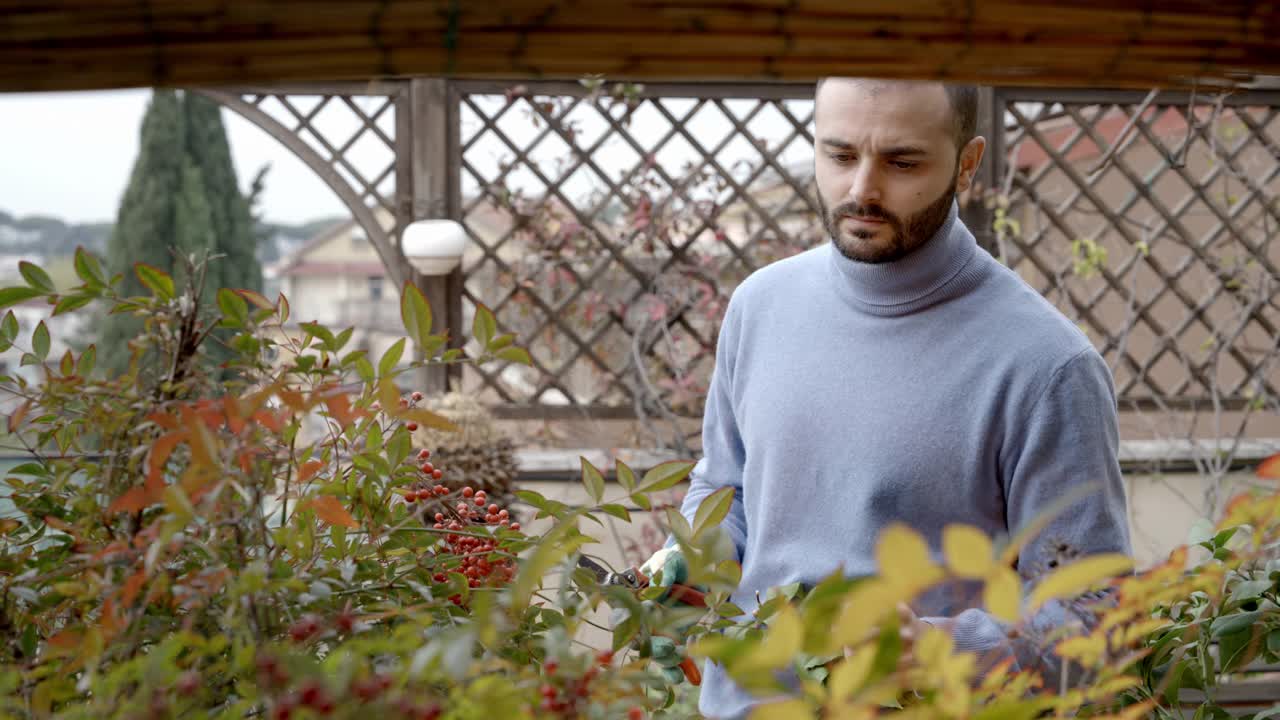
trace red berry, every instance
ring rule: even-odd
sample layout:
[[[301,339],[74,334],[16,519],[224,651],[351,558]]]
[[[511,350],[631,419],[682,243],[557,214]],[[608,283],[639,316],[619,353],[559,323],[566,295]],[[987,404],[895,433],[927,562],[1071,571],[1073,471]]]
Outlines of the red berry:
[[[417,497],[417,493],[413,490],[410,490],[405,493],[404,498],[405,502],[412,503],[416,501]]]
[[[519,531],[521,528],[520,523],[516,522],[514,522],[510,524],[510,529],[514,531]]]
[[[434,516],[434,520],[437,522],[443,522],[444,520],[444,515],[441,513],[436,513]]]
[[[293,624],[289,629],[290,638],[295,642],[303,642],[310,638],[318,632],[320,628],[320,622],[313,616],[305,616]]]
[[[477,496],[473,500],[474,504],[478,507],[483,507],[485,504],[485,498]]]
[[[643,709],[637,706],[633,706],[628,709],[628,720],[644,720],[645,714]]]
[[[505,519],[509,518],[509,511],[505,509],[500,509],[497,513],[500,519]]]
[[[438,495],[443,495],[448,493],[448,490],[443,486],[438,484],[433,487],[434,492]]]
[[[414,391],[411,396],[413,401],[420,401],[424,398],[422,392]]]
[[[497,514],[500,509],[497,504],[490,504],[487,509],[489,513],[493,514]]]
[[[355,681],[352,686],[352,694],[362,700],[367,701],[375,699],[383,690],[377,677]]]
[[[323,689],[316,683],[312,682],[305,685],[299,692],[299,700],[301,704],[310,707],[314,707],[319,704],[323,699]]]
[[[432,473],[432,478],[438,480],[442,478],[443,474],[442,470],[438,469],[434,469]]]
[[[407,407],[409,403],[408,399],[404,398],[400,398],[399,400],[399,404],[401,408]]]
[[[279,706],[278,704],[273,712],[273,720],[290,720],[293,712],[293,705],[283,702]]]
[[[558,662],[554,660],[549,660],[544,663],[543,667],[547,674],[555,674],[558,669]]]
[[[435,469],[431,462],[425,462],[421,467],[421,472],[428,475],[433,473]]]
[[[474,489],[469,486],[467,486],[462,489],[462,496],[466,498],[471,498],[475,493]]]
[[[483,490],[481,490],[476,492],[476,497],[482,499],[486,499],[487,497],[487,493]]]
[[[602,650],[597,653],[597,660],[600,665],[607,665],[611,663],[613,658],[613,652],[610,650]]]
[[[193,670],[189,670],[181,675],[176,682],[175,688],[180,696],[191,696],[198,690],[201,684],[201,678],[199,674]]]
[[[430,450],[426,449],[422,449],[418,455],[418,459],[424,461],[430,458],[431,454]]]
[[[411,421],[406,424],[406,428],[411,432],[415,432],[418,428],[418,423]]]

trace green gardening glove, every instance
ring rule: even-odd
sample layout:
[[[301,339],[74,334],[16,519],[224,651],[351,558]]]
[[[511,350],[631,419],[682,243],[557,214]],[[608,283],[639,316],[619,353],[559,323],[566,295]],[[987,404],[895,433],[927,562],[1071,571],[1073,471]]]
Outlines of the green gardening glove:
[[[664,548],[656,552],[639,567],[640,572],[650,579],[650,587],[658,587],[669,588],[676,583],[686,583],[689,573],[688,564],[683,554],[678,547],[673,546]],[[669,598],[669,593],[665,590],[656,600],[661,603],[665,603]]]

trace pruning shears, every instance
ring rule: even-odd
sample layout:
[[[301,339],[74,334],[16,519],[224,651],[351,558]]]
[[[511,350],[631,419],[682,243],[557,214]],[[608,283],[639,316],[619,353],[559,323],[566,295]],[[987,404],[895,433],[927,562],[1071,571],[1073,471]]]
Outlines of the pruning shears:
[[[640,590],[649,586],[649,578],[633,566],[620,572],[613,572],[587,557],[579,557],[577,562],[578,566],[588,570],[594,574],[601,585],[610,586],[619,586],[633,590]],[[678,602],[686,605],[706,608],[706,601],[703,592],[685,584],[675,583],[668,588],[668,596]],[[679,666],[688,681],[693,685],[700,685],[701,677],[700,671],[692,659],[686,656],[682,660]]]

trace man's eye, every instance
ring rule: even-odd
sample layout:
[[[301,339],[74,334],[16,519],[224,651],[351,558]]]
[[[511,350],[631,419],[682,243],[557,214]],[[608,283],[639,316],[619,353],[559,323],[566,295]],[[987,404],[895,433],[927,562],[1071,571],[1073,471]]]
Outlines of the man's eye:
[[[836,154],[830,154],[829,156],[835,163],[845,164],[854,161],[854,156],[850,154],[844,154],[838,153]]]
[[[902,161],[890,161],[892,166],[898,169],[904,170],[908,170],[916,167],[917,163]]]

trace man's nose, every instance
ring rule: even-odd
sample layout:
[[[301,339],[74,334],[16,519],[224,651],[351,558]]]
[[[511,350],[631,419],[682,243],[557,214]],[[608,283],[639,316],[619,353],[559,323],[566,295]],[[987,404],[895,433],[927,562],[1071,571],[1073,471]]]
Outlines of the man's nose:
[[[874,163],[863,159],[853,170],[854,176],[849,188],[847,200],[862,206],[870,203],[879,204],[882,199],[881,175],[877,170]]]

